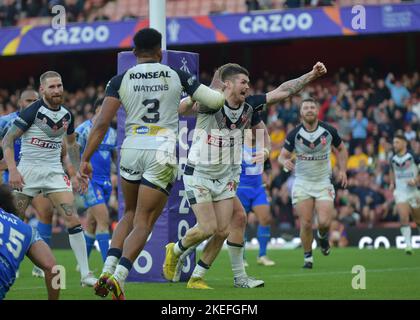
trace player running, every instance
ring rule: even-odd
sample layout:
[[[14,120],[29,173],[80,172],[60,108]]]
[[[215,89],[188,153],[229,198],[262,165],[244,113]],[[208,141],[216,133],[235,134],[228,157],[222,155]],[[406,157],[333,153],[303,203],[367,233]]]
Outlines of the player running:
[[[85,236],[87,247],[87,253],[89,257],[95,241],[95,233],[103,260],[105,261],[109,246],[110,235],[109,234],[109,214],[107,206],[112,192],[111,175],[111,161],[116,158],[117,133],[115,129],[109,128],[105,135],[104,139],[98,147],[91,159],[91,163],[93,171],[92,178],[89,183],[86,193],[82,195],[87,211],[87,226],[85,232]],[[104,98],[95,101],[92,119],[85,121],[76,128],[77,141],[81,148],[82,153],[86,147],[87,138],[100,111]]]
[[[391,183],[390,189],[394,191],[394,196],[398,213],[400,218],[401,228],[400,227],[401,233],[404,237],[406,245],[405,251],[407,255],[412,255],[410,216],[410,214],[417,225],[420,232],[420,191],[418,190],[419,178],[419,171],[418,167],[420,162],[414,155],[407,150],[407,140],[403,134],[398,134],[394,136],[393,142],[394,154],[390,162],[392,182]]]
[[[229,64],[222,67],[219,71],[226,102],[224,107],[216,112],[211,112],[204,107],[199,107],[196,126],[209,135],[205,141],[198,134],[193,141],[188,158],[189,162],[185,169],[184,176],[184,182],[188,200],[197,218],[197,224],[187,231],[186,235],[176,243],[169,243],[166,248],[166,255],[163,270],[165,278],[170,281],[174,279],[180,257],[192,247],[211,237],[202,254],[187,285],[188,288],[205,289],[211,289],[204,280],[205,274],[216,257],[226,239],[234,275],[234,287],[251,288],[263,286],[265,282],[248,277],[244,269],[243,254],[243,242],[246,223],[242,206],[235,196],[241,168],[242,140],[244,129],[264,129],[265,126],[259,117],[258,111],[266,104],[273,104],[289,97],[302,89],[305,85],[326,73],[326,67],[321,63],[317,63],[312,71],[298,78],[287,82],[267,94],[248,96],[249,84],[249,74],[246,69],[236,64]],[[206,163],[202,154],[206,155],[206,147],[211,149],[210,155],[228,154],[240,156],[235,158],[230,157],[228,162],[222,160],[215,163]],[[233,221],[235,229],[229,231],[229,226]],[[232,215],[237,212],[238,218]]]
[[[52,224],[51,224],[53,213],[53,208],[51,203],[48,199],[41,195],[40,195],[31,200],[31,205],[34,207],[38,214],[37,216],[38,220],[37,229],[44,242],[50,245],[50,243],[52,232]],[[27,89],[22,91],[18,103],[19,107],[19,111],[10,114],[2,117],[0,117],[0,146],[2,140],[11,126],[12,126],[15,119],[19,116],[21,112],[34,102],[39,99],[39,93],[32,89]],[[16,139],[14,144],[15,150],[15,160],[18,165],[22,153],[20,152],[21,146],[21,139]],[[6,163],[3,159],[0,163],[0,170],[6,169],[3,175],[3,182],[8,184],[9,176]],[[31,274],[35,277],[44,277],[43,271],[39,267],[34,266]]]
[[[321,251],[324,255],[329,255],[330,251],[328,232],[334,213],[334,203],[335,191],[331,181],[331,166],[330,155],[332,147],[338,149],[338,159],[339,173],[338,178],[343,188],[347,187],[347,179],[346,170],[348,154],[344,145],[335,128],[328,124],[318,120],[319,104],[313,99],[309,98],[302,101],[300,108],[302,123],[290,132],[287,136],[278,161],[289,171],[295,170],[296,179],[292,191],[292,203],[300,218],[300,235],[304,251],[304,264],[303,268],[312,269],[313,265],[312,246],[313,237],[312,224],[314,209],[317,211],[318,235]],[[292,160],[292,152],[296,152],[296,166]]]
[[[50,248],[42,240],[37,231],[30,226],[26,224],[13,214],[17,212],[12,192],[8,185],[2,184],[0,187],[0,300],[4,299],[6,294],[16,279],[16,274],[23,259],[27,255],[30,260],[44,272],[45,276],[45,282],[47,289],[49,300],[56,300],[59,298],[60,288],[53,287],[53,269],[56,263]]]
[[[95,288],[97,295],[106,296],[109,290],[113,292],[113,299],[125,299],[123,287],[133,263],[143,248],[155,222],[166,204],[172,184],[176,177],[178,166],[176,162],[175,151],[179,120],[178,111],[181,94],[183,90],[194,99],[214,109],[218,109],[223,105],[224,99],[222,94],[199,83],[194,76],[179,70],[175,70],[160,63],[162,58],[161,41],[162,35],[154,29],[146,28],[137,32],[133,39],[135,45],[134,52],[139,63],[125,72],[112,78],[106,88],[106,96],[97,119],[89,135],[85,151],[82,156],[80,175],[81,184],[85,186],[87,177],[90,173],[89,161],[105,134],[113,117],[122,103],[127,114],[126,125],[126,137],[121,148],[120,175],[125,204],[125,213],[115,229],[102,273]]]
[[[61,76],[56,71],[48,71],[40,76],[40,89],[43,97],[36,101],[20,113],[2,141],[5,158],[9,171],[9,184],[15,191],[18,213],[20,217],[24,216],[25,211],[32,199],[42,193],[47,196],[59,213],[63,216],[68,229],[70,245],[80,267],[81,277],[81,285],[86,286],[93,286],[96,281],[95,277],[89,271],[85,240],[80,222],[74,203],[74,197],[70,180],[64,172],[61,159],[62,141],[65,135],[68,154],[73,166],[77,169],[80,163],[80,154],[74,131],[74,118],[72,114],[63,104],[63,85]],[[22,136],[21,157],[18,167],[16,167],[14,142]]]

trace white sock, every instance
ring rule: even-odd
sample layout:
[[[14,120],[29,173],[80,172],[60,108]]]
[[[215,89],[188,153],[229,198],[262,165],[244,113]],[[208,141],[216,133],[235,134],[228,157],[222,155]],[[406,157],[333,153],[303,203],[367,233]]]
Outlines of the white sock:
[[[407,247],[411,248],[411,227],[408,225],[402,225],[400,229],[401,233],[404,237],[405,238],[406,246]]]
[[[191,277],[196,278],[204,278],[205,275],[209,268],[207,265],[207,267],[203,266],[201,260],[197,263],[197,264],[193,272]]]
[[[244,247],[241,245],[233,244],[228,242],[227,244],[229,255],[230,257],[232,270],[235,278],[247,276],[245,269],[243,257],[244,251]]]
[[[102,273],[108,272],[106,273],[113,274],[119,261],[119,260],[117,257],[113,256],[107,256],[103,267]]]
[[[126,267],[120,264],[118,264],[114,273],[114,278],[122,285],[124,284],[127,277],[128,277],[129,271]]]
[[[181,243],[182,239],[180,239],[180,240],[176,242],[173,250],[175,255],[175,256],[179,257],[182,253],[186,251],[187,248],[181,247],[182,245]]]
[[[69,239],[70,245],[73,251],[80,268],[81,278],[85,277],[89,273],[89,269],[87,253],[86,243],[82,227],[81,226],[77,226],[69,229]]]

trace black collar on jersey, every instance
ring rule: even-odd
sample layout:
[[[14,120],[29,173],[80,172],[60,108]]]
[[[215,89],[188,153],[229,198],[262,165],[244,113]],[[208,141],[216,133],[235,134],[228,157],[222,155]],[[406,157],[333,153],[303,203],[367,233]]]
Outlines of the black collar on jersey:
[[[61,105],[57,108],[59,109],[53,109],[48,106],[45,102],[43,98],[40,98],[40,101],[41,105],[50,110],[56,112],[61,110]]]
[[[151,60],[149,61],[145,61],[137,63],[138,64],[149,64],[160,63],[160,62],[155,60]]]
[[[245,102],[241,104],[240,104],[238,108],[234,108],[230,106],[226,98],[225,100],[225,106],[230,109],[233,110],[239,110],[245,103]]]
[[[230,129],[240,128],[246,121],[243,120],[245,120],[244,115],[247,114],[248,110],[250,107],[249,105],[245,104],[243,104],[243,108],[241,113],[238,117],[236,121],[237,122],[232,122],[228,116],[227,115],[223,107],[221,108],[221,112],[226,122],[226,127]],[[228,108],[232,110],[237,110],[241,108],[236,109]]]

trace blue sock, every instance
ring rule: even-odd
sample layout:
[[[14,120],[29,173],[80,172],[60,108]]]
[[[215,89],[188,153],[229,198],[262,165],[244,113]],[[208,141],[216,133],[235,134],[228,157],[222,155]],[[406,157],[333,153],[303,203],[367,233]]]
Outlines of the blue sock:
[[[259,225],[258,227],[257,234],[257,238],[259,242],[259,257],[267,255],[266,254],[268,242],[270,241],[270,226],[263,226]]]
[[[50,224],[45,224],[40,221],[38,221],[37,229],[42,239],[50,246],[50,244],[52,233],[52,225]]]
[[[95,240],[95,236],[89,233],[85,232],[84,234],[86,242],[87,252],[88,257],[89,257],[91,252],[94,245]]]
[[[109,243],[110,237],[109,233],[97,233],[96,236],[97,241],[98,239],[99,246],[103,261],[105,261],[107,256],[107,254],[109,247]]]

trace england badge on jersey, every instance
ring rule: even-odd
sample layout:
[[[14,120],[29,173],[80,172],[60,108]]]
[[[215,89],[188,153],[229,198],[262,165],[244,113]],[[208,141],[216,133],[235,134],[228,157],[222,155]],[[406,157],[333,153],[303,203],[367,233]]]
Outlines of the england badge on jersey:
[[[321,140],[321,144],[323,145],[326,145],[327,141],[326,137],[324,136],[322,136],[320,142]]]

